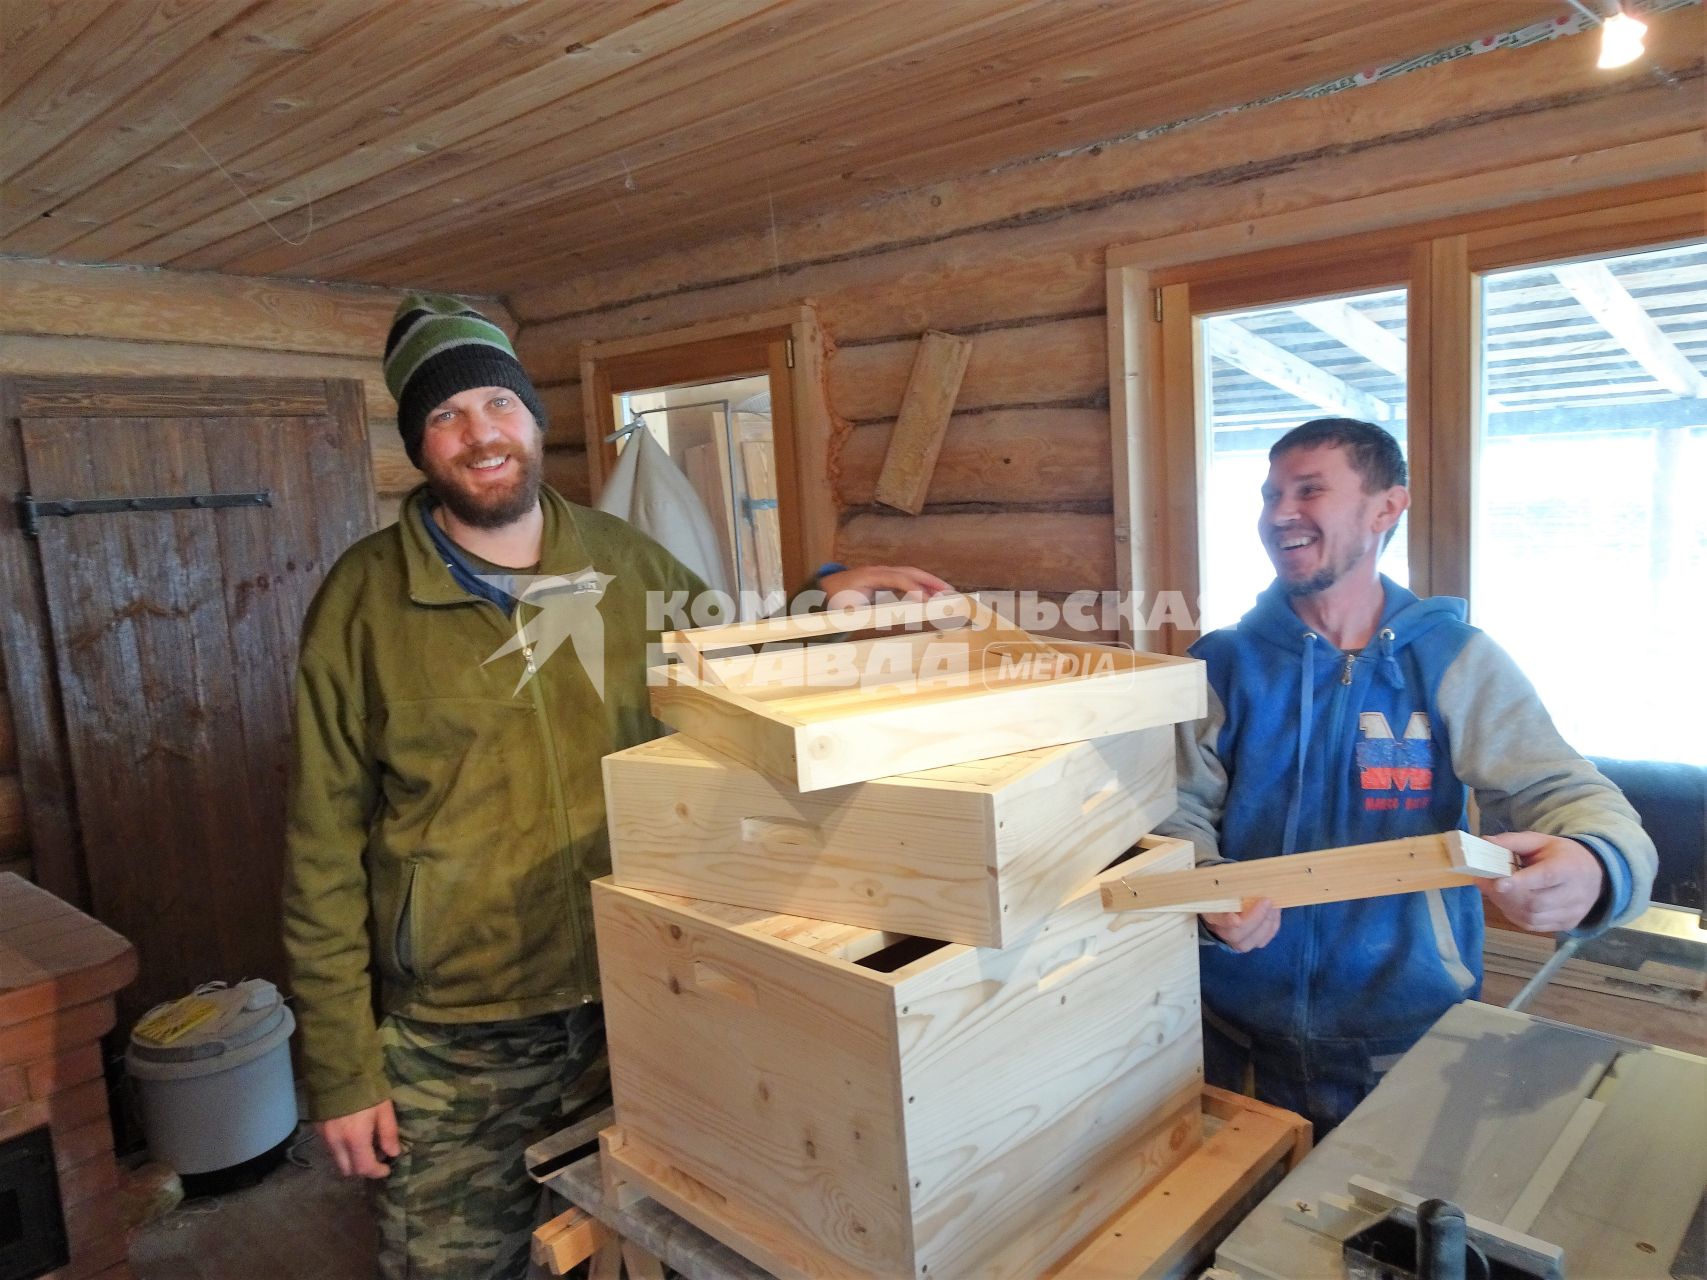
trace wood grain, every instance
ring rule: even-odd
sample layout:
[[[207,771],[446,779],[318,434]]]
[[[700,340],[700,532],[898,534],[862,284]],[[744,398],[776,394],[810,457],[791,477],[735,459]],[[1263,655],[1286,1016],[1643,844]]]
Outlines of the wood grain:
[[[594,888],[619,1130],[607,1131],[603,1158],[631,1183],[779,1275],[823,1277],[847,1274],[1016,1277],[1033,1274],[1094,1230],[1103,1216],[1196,1147],[1201,1060],[1195,940],[1180,918],[1126,928],[1101,912],[1092,880],[1024,944],[999,951],[944,945],[890,973],[831,956],[777,936],[780,917],[615,887],[601,880]],[[1139,857],[1184,865],[1191,852],[1182,842],[1157,842]]]
[[[1174,810],[1172,729],[1158,728],[801,795],[679,734],[605,758],[604,769],[614,882],[618,885],[981,946],[1002,946],[1043,922],[1064,897]]]
[[[180,381],[135,385],[133,405],[120,404],[125,387],[103,380],[67,380],[56,398],[36,379],[7,384],[15,404],[34,399],[57,416],[20,416],[20,434],[32,483],[57,493],[115,495],[268,489],[274,498],[270,508],[170,512],[47,522],[36,545],[55,644],[50,678],[64,707],[65,744],[83,840],[79,862],[94,912],[136,939],[145,956],[144,981],[120,998],[127,1020],[157,1000],[178,995],[213,974],[284,977],[277,918],[290,721],[288,677],[307,600],[336,555],[373,525],[372,493],[365,466],[367,450],[359,383],[319,381],[320,412],[301,415],[302,383],[286,383],[276,417],[255,401],[265,385]]]
[[[1102,410],[1042,408],[953,415],[932,474],[929,501],[939,504],[983,502],[1009,504],[1085,503],[1106,500],[1110,484],[1109,415]],[[892,428],[883,423],[851,429],[844,437],[838,457],[836,497],[844,506],[861,507],[873,504],[876,481]]]
[[[174,343],[342,355],[354,352],[381,354],[401,292],[282,281],[245,279],[211,274],[12,260],[0,272],[0,332]]]
[[[924,504],[955,401],[973,346],[972,341],[937,331],[928,331],[920,340],[896,421],[891,431],[885,458],[874,491],[875,501],[917,515]]]
[[[838,685],[758,689],[702,681],[680,665],[665,669],[651,691],[652,711],[659,719],[771,777],[809,791],[965,761],[972,755],[1001,755],[1199,718],[1205,712],[1202,664],[1190,659],[1137,654],[1113,648],[1037,641],[991,641],[987,650],[962,651],[956,667],[954,642],[921,634],[901,638],[882,654],[885,673],[875,683],[856,669]]]
[[[22,780],[18,772],[0,773],[0,859],[11,860],[26,857],[30,848],[30,835],[25,811]]]
[[[1152,875],[1137,871],[1103,887],[1103,905],[1112,912],[1132,911],[1215,912],[1243,910],[1243,905],[1262,897],[1283,908],[1474,884],[1478,879],[1509,875],[1517,868],[1514,856],[1501,847],[1459,831],[1340,848],[1208,865],[1165,875]]]
[[[1105,514],[1036,511],[927,513],[912,518],[864,512],[848,517],[837,535],[836,552],[845,564],[914,564],[926,569],[956,585],[967,584],[1014,589],[1065,591],[1114,589],[1116,581],[1112,517]]]
[[[1066,401],[1106,395],[1107,380],[1105,330],[1100,316],[1056,321],[1045,320],[979,333],[955,400],[960,409]],[[914,342],[903,340],[842,349],[828,363],[828,385],[831,407],[842,417],[854,423],[897,416],[914,358]]]

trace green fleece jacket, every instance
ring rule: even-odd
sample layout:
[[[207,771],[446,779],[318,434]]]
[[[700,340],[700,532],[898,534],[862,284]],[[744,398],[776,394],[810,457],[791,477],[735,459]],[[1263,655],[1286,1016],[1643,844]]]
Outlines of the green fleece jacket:
[[[625,523],[542,490],[544,533],[539,575],[573,579],[581,589],[549,584],[508,616],[458,587],[421,523],[422,488],[406,499],[397,524],[359,541],[333,565],[305,622],[296,689],[296,757],[290,788],[284,916],[311,1117],[324,1120],[366,1108],[389,1096],[374,1018],[375,989],[382,1010],[421,1020],[466,1023],[529,1017],[595,1000],[598,990],[588,882],[610,870],[599,760],[663,732],[650,713],[645,674],[648,591],[699,594],[704,585],[661,547]]]

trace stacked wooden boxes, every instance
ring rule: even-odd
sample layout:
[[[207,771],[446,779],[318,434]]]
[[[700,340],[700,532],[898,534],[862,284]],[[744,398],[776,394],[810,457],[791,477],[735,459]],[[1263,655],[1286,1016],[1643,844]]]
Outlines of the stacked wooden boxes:
[[[607,1177],[656,1199],[779,1275],[913,1277],[917,1280],[1037,1275],[1198,1144],[1201,1059],[1195,934],[1188,914],[1108,915],[1101,908],[1100,879],[1142,866],[1189,867],[1190,846],[1145,835],[1174,806],[1172,724],[1204,713],[1200,663],[1033,638],[962,597],[936,603],[926,630],[775,652],[707,658],[712,647],[921,619],[920,605],[680,634],[684,659],[654,691],[654,711],[680,733],[605,760],[614,875],[593,888],[618,1125],[604,1137]]]

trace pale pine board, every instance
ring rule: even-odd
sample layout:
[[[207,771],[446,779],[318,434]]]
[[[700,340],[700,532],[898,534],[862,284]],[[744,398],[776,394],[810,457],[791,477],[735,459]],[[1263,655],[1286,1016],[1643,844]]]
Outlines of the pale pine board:
[[[1282,908],[1473,884],[1477,879],[1510,875],[1517,869],[1513,855],[1504,848],[1463,832],[1454,831],[1292,855],[1216,864],[1161,874],[1136,871],[1104,885],[1102,894],[1105,907],[1112,912],[1143,911],[1216,912],[1238,911],[1244,903],[1265,897]]]

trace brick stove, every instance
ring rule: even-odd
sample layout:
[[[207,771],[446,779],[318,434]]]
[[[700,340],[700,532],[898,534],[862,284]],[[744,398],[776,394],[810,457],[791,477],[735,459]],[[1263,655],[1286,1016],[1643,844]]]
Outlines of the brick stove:
[[[68,1245],[69,1262],[45,1275],[54,1280],[129,1280],[126,1240],[99,1039],[115,1025],[115,994],[137,976],[135,949],[120,935],[17,875],[0,873],[0,1276],[41,1274],[39,1260]],[[53,1186],[46,1185],[47,1160],[32,1150],[44,1128],[52,1143]],[[61,1212],[61,1224],[53,1221],[54,1190]]]

